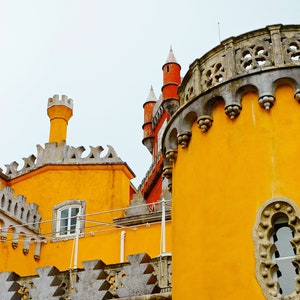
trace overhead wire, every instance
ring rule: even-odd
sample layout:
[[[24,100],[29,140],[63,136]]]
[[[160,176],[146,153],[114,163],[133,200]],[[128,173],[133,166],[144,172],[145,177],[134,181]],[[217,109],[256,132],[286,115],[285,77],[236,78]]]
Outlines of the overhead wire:
[[[85,219],[85,217],[90,216],[97,216],[116,212],[125,211],[133,208],[148,207],[153,204],[137,204],[139,205],[134,205],[123,208],[119,208],[105,211],[86,214],[81,215],[80,218],[85,222],[97,223],[98,225],[89,226],[85,226],[84,229],[87,230],[92,228],[96,228],[100,226],[112,226],[113,228],[103,230],[99,230],[85,233],[84,235],[93,233],[93,234],[123,229],[127,229],[136,230],[136,227],[144,226],[146,224],[136,224],[133,226],[126,226],[112,222],[106,222],[95,220]],[[39,237],[46,240],[49,236],[52,239],[73,239],[73,235],[61,236],[57,236],[58,233],[66,232],[66,230],[58,231],[53,231],[46,233],[41,234],[39,233],[27,234],[29,233],[15,233],[10,230],[21,227],[22,228],[26,227],[30,230],[27,226],[34,225],[39,225],[52,222],[58,222],[62,220],[67,220],[73,217],[66,217],[64,218],[55,218],[48,220],[41,221],[35,222],[28,222],[23,224],[17,225],[11,225],[8,227],[0,228],[0,233],[9,234],[18,234],[18,237],[20,234],[25,235],[25,240],[35,239]],[[147,220],[153,224],[161,223],[161,221],[151,222],[154,219],[158,217],[151,215],[152,213],[149,209],[149,215],[147,215]],[[13,237],[12,239],[0,239],[0,242],[4,242],[15,241],[16,239],[20,240],[20,238]],[[163,201],[159,201],[155,202],[156,207]],[[171,200],[165,200],[165,202],[171,202]],[[167,205],[170,207],[172,205]]]

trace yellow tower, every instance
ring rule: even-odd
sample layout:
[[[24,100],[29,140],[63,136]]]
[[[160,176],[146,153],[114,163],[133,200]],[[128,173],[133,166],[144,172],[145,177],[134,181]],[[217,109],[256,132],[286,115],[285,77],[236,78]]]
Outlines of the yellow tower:
[[[53,97],[48,99],[48,104],[47,113],[50,119],[50,128],[49,143],[54,142],[59,143],[66,140],[68,122],[72,116],[73,112],[73,100],[62,94],[61,101],[58,95],[54,95]]]
[[[164,153],[167,163],[165,167],[173,197],[173,296],[174,300],[193,299],[229,300],[236,299],[300,299],[299,255],[300,251],[300,197],[298,180],[300,176],[299,154],[300,148],[300,108],[298,102],[300,98],[300,57],[299,26],[274,25],[225,40],[218,46],[191,64],[179,90],[180,106],[169,122],[163,138]],[[191,279],[196,282],[194,288]]]

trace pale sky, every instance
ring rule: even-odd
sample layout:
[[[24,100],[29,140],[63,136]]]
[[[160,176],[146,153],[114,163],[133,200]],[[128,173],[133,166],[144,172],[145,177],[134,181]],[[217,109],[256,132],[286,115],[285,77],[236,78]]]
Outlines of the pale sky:
[[[66,95],[74,101],[74,113],[68,127],[67,145],[76,146],[103,146],[107,151],[106,144],[113,146],[120,158],[127,162],[137,176],[133,183],[138,186],[151,164],[151,155],[142,144],[143,105],[147,97],[152,84],[156,95],[160,95],[162,83],[162,65],[165,63],[171,44],[176,58],[182,69],[182,77],[192,62],[219,44],[218,22],[220,26],[221,40],[273,24],[300,24],[299,0],[208,1],[194,0],[19,0],[0,0],[0,95],[1,137],[0,166],[6,172],[4,165],[16,160],[23,167],[22,158],[37,153],[36,144],[44,145],[49,139],[49,119],[46,112],[48,98],[55,94]]]

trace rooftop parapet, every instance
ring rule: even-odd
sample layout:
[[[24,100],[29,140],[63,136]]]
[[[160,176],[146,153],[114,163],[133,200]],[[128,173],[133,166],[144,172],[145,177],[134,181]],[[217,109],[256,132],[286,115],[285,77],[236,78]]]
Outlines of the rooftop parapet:
[[[23,158],[24,164],[19,169],[19,164],[15,161],[9,164],[5,165],[6,169],[5,175],[6,175],[8,179],[12,179],[22,175],[30,172],[40,167],[48,165],[71,165],[88,164],[92,165],[101,164],[126,164],[118,156],[116,152],[112,146],[107,145],[107,152],[104,156],[102,153],[105,149],[101,146],[94,147],[90,145],[89,153],[86,154],[85,150],[86,150],[83,146],[75,147],[67,145],[64,141],[59,144],[55,143],[46,143],[44,149],[41,145],[37,145],[37,156],[31,155],[27,158]]]
[[[60,100],[59,95],[55,95],[52,97],[48,98],[48,104],[47,108],[51,107],[55,105],[62,105],[66,106],[72,110],[73,110],[73,100],[69,98],[65,95],[62,95]]]
[[[235,78],[272,69],[300,66],[300,25],[284,25],[279,24],[268,26],[265,28],[249,32],[236,37],[229,38],[221,42],[221,44],[214,48],[203,56],[192,63],[179,88],[180,103],[181,107],[185,103],[195,98],[200,94],[212,88]]]

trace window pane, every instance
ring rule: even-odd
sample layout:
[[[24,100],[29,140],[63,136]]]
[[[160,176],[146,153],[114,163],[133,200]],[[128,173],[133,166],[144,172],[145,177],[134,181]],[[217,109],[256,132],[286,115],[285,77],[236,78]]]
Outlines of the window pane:
[[[288,295],[292,293],[295,289],[295,278],[297,275],[296,270],[292,263],[294,259],[295,255],[294,250],[290,242],[293,238],[293,234],[287,223],[282,223],[276,224],[275,222],[275,232],[273,236],[273,240],[276,247],[276,250],[273,257],[278,267],[278,271],[274,273],[274,278],[279,282],[280,286],[280,292],[284,295]]]
[[[59,234],[61,235],[65,235],[69,232],[67,232],[68,228],[68,218],[67,220],[69,212],[69,210],[67,209],[65,209],[61,211],[60,214],[59,218],[61,219],[60,222]]]
[[[77,217],[78,211],[79,213],[79,208],[77,207],[72,207],[71,210],[71,214],[72,218],[70,220],[70,233],[73,234],[75,233]]]

